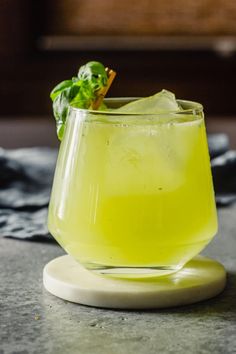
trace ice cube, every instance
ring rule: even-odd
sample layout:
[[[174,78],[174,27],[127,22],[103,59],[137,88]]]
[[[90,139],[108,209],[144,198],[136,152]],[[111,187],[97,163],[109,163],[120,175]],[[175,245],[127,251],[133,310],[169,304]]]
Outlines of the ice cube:
[[[138,114],[142,113],[147,114],[153,114],[171,112],[176,112],[181,110],[181,108],[178,104],[175,98],[175,95],[171,92],[163,89],[163,90],[155,94],[155,95],[140,99],[137,100],[129,103],[123,106],[116,110],[117,111],[123,113],[131,113]]]

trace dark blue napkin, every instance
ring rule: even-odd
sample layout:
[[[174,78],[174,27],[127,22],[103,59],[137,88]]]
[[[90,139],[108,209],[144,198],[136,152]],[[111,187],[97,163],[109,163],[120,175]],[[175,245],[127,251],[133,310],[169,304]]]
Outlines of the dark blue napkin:
[[[47,215],[47,209],[49,201],[51,188],[57,155],[57,150],[46,148],[26,148],[28,149],[6,150],[0,149],[0,235],[2,236],[22,239],[39,240],[53,240],[49,233],[46,225]]]

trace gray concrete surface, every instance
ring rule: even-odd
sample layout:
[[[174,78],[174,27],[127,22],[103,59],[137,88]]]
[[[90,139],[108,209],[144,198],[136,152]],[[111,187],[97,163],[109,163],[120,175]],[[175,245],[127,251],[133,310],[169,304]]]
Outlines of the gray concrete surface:
[[[104,310],[68,303],[47,293],[43,288],[42,281],[42,273],[44,265],[50,260],[64,253],[57,245],[19,241],[0,238],[0,354],[54,353],[59,354],[75,353],[88,354],[134,354],[179,353],[183,354],[200,353],[229,354],[236,353],[236,207],[219,209],[220,223],[220,229],[218,235],[203,253],[222,262],[228,271],[228,279],[227,286],[224,292],[216,298],[193,305],[184,307],[156,311],[136,312]]]

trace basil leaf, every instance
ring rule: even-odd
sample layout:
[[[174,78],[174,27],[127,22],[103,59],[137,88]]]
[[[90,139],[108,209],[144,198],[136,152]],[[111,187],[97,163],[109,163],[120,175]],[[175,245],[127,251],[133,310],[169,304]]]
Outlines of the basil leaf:
[[[56,97],[53,102],[53,108],[54,116],[56,121],[57,133],[59,140],[62,140],[63,135],[64,131],[64,128],[67,116],[69,109],[69,100],[70,92],[71,88],[67,88],[59,93]]]
[[[50,94],[50,98],[51,98],[53,102],[54,100],[61,92],[62,91],[67,88],[73,85],[73,80],[66,80],[60,83],[52,90]]]
[[[93,61],[88,63],[80,68],[78,73],[78,77],[74,77],[70,80],[66,80],[58,84],[52,91],[50,95],[53,102],[53,111],[56,122],[58,139],[62,140],[64,132],[67,117],[69,110],[70,105],[80,108],[86,108],[88,109],[96,98],[96,92],[106,86],[108,81],[107,74],[105,68],[101,63]]]

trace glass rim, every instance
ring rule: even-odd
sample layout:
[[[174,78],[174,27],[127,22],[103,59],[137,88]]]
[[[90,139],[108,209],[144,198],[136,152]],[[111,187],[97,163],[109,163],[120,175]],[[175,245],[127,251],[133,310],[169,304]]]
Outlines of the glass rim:
[[[191,106],[189,108],[183,109],[180,111],[172,110],[174,111],[165,111],[157,113],[132,113],[111,111],[87,109],[83,108],[79,108],[72,105],[70,105],[70,109],[74,111],[84,113],[88,113],[93,115],[114,116],[121,116],[128,117],[137,116],[142,117],[140,116],[150,117],[157,116],[174,115],[190,114],[197,115],[203,113],[203,105],[198,102],[194,101],[178,99],[176,101],[181,104],[187,105]],[[144,98],[145,97],[110,97],[108,98],[104,98],[104,103],[115,102],[120,102],[129,103],[129,102]]]

